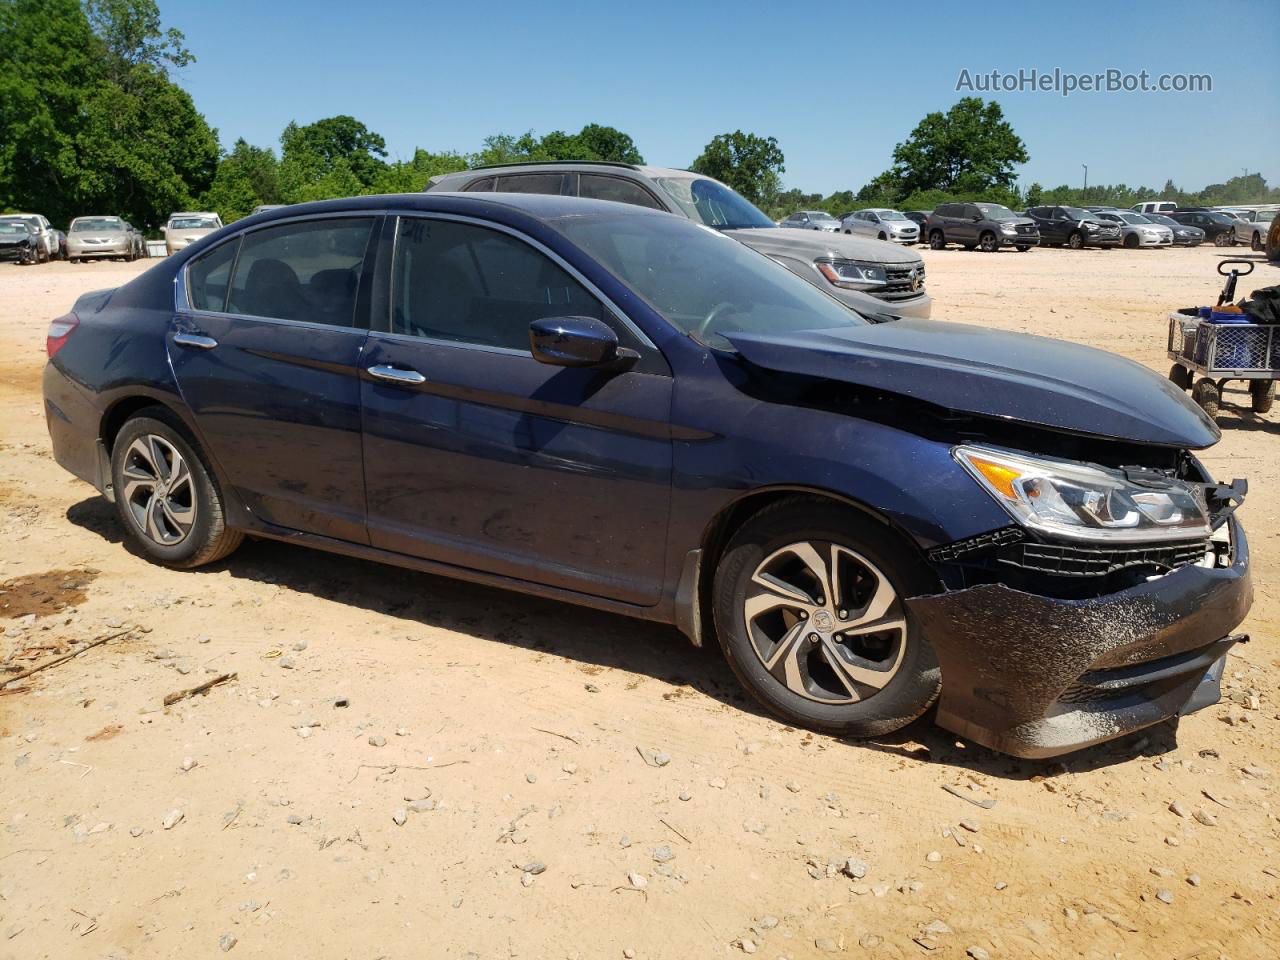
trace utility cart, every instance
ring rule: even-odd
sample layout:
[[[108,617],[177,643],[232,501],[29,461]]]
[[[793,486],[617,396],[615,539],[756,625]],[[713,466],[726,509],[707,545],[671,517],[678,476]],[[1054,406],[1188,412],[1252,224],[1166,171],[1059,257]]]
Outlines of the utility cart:
[[[1168,313],[1168,356],[1174,362],[1168,377],[1178,387],[1191,390],[1192,398],[1211,417],[1217,417],[1224,384],[1233,380],[1249,381],[1252,410],[1257,413],[1267,413],[1274,403],[1277,381],[1280,377],[1280,324],[1245,322],[1222,322],[1220,318],[1235,320],[1231,315],[1206,308],[1186,308]],[[1253,273],[1254,263],[1248,260],[1228,259],[1219,262],[1217,272],[1228,279],[1217,301],[1220,308],[1234,299],[1237,278]]]

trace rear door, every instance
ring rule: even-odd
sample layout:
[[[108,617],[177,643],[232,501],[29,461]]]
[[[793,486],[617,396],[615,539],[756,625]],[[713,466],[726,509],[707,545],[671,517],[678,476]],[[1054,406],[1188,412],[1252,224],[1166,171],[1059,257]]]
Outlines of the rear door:
[[[523,236],[464,218],[414,215],[399,218],[386,321],[372,333],[362,362],[365,471],[372,545],[453,565],[643,605],[656,603],[662,586],[672,458],[669,424],[671,377],[661,354],[559,261]],[[641,352],[641,362],[626,371],[551,366],[534,360],[529,348],[529,323],[538,318],[570,315],[596,317],[613,326],[622,344]]]
[[[367,542],[361,440],[359,361],[367,335],[369,253],[377,233],[378,217],[368,215],[309,218],[263,227],[221,244],[193,262],[183,273],[185,306],[178,311],[168,337],[169,354],[180,390],[210,451],[248,507],[263,520],[282,527],[358,542]]]

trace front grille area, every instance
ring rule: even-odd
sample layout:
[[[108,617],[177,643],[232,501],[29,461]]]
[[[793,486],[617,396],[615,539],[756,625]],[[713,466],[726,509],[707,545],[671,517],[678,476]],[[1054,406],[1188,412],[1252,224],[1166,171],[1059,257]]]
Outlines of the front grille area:
[[[925,268],[923,262],[915,264],[891,264],[886,266],[887,286],[875,292],[875,296],[887,301],[910,299],[919,296],[923,291],[925,279]]]
[[[1125,569],[1146,567],[1156,572],[1166,572],[1197,563],[1205,558],[1210,546],[1206,539],[1179,543],[1120,548],[1083,545],[1046,544],[1027,541],[1004,545],[997,557],[999,563],[1056,576],[1075,577],[1102,577]]]
[[[1035,224],[1016,224],[1016,230],[1019,235],[1024,235],[1029,236],[1038,234],[1038,229]]]

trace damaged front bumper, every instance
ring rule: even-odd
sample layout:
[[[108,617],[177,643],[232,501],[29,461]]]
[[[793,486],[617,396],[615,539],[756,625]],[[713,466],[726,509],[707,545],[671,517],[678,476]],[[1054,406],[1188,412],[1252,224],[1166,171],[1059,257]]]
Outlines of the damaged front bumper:
[[[1036,595],[994,583],[909,599],[907,605],[939,660],[943,681],[936,722],[944,728],[999,751],[1026,758],[1050,757],[1108,740],[1217,702],[1225,654],[1241,637],[1230,634],[1245,618],[1252,601],[1248,546],[1242,527],[1231,517],[1229,566],[1186,566],[1126,590],[1089,599],[1071,600]]]

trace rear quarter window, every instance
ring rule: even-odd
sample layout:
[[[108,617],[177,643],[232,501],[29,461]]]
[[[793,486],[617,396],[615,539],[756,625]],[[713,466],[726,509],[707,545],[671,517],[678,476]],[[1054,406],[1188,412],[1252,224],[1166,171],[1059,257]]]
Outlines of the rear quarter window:
[[[560,173],[525,174],[497,177],[496,192],[514,192],[518,193],[558,195],[562,193],[564,175]]]
[[[221,312],[225,311],[230,277],[240,239],[236,239],[219,246],[195,260],[189,267],[187,272],[188,300],[195,310]]]
[[[650,193],[638,184],[619,177],[584,173],[580,175],[579,193],[581,197],[625,203],[653,209],[663,209]]]

